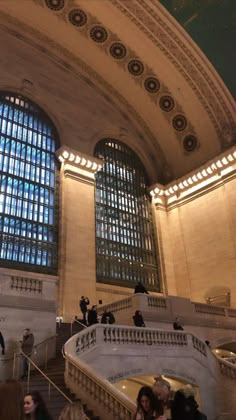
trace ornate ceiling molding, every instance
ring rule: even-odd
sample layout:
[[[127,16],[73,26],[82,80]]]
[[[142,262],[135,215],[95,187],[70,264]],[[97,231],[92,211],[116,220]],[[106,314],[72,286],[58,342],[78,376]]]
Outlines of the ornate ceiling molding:
[[[59,18],[64,19],[67,23],[76,27],[79,33],[96,43],[98,47],[107,55],[114,59],[117,65],[121,67],[149,97],[162,112],[164,117],[170,125],[181,145],[185,154],[191,153],[197,150],[200,145],[200,143],[193,125],[185,113],[180,103],[174,97],[170,90],[166,85],[159,77],[154,70],[145,64],[135,51],[134,51],[127,45],[109,28],[104,26],[97,18],[87,11],[70,1],[54,0],[44,0],[39,3],[46,8],[50,9]],[[191,137],[191,147],[186,147]]]
[[[160,146],[151,130],[141,116],[120,93],[91,67],[86,63],[77,55],[75,55],[58,43],[37,30],[18,19],[0,10],[0,29],[22,41],[44,54],[58,66],[80,78],[91,86],[122,115],[125,120],[134,124],[139,141],[146,154],[149,148],[149,153],[146,158],[151,162],[156,171],[156,175],[161,182],[165,183],[174,178],[170,167]],[[42,6],[42,0],[32,0]],[[139,127],[143,130],[142,132]]]
[[[177,69],[181,73],[201,102],[214,125],[223,148],[228,147],[235,141],[236,129],[235,113],[236,109],[233,99],[228,93],[226,88],[213,67],[206,58],[197,48],[189,36],[185,32],[185,43],[180,35],[181,30],[179,26],[158,1],[154,0],[151,8],[149,3],[145,0],[111,0],[114,6],[116,7],[127,17],[159,48],[160,48]]]

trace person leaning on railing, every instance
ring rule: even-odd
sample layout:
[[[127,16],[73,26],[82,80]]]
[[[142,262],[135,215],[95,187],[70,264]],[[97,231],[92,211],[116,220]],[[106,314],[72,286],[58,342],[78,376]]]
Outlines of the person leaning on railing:
[[[144,318],[143,320],[142,312],[138,310],[136,310],[135,315],[133,317],[134,325],[137,327],[145,327]]]

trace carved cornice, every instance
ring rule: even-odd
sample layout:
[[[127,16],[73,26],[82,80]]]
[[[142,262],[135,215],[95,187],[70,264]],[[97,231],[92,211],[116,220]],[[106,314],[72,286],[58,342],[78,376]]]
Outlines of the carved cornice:
[[[194,51],[193,43],[186,33],[186,43],[178,36],[177,21],[173,31],[173,19],[164,19],[163,6],[157,1],[153,2],[151,8],[146,0],[111,0],[111,2],[143,32],[168,58],[182,75],[195,93],[209,116],[218,134],[219,139],[223,147],[227,147],[235,141],[236,128],[235,113],[235,106],[233,103],[233,98],[228,95],[228,99],[231,103],[234,113],[229,108],[229,103],[225,102],[226,90],[223,92],[223,83],[219,84],[219,77],[217,81],[215,71],[208,61],[204,63],[202,57]],[[210,78],[209,68],[212,74]]]
[[[66,146],[62,146],[56,153],[58,159],[62,164],[62,169],[64,173],[65,177],[67,177],[81,181],[81,182],[93,185],[94,183],[94,176],[102,167],[103,161],[97,158],[81,153]]]
[[[236,178],[236,148],[235,146],[221,154],[216,158],[208,162],[196,170],[179,179],[164,186],[160,184],[156,184],[150,189],[150,193],[153,202],[157,208],[170,210],[182,204],[190,201],[215,189],[223,186],[226,182],[230,182],[231,180]]]

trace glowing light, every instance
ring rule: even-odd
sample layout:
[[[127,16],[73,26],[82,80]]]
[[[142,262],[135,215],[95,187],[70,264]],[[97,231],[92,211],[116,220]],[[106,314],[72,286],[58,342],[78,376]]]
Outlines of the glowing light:
[[[80,164],[83,166],[85,166],[87,162],[88,161],[84,158],[83,157]]]
[[[69,157],[69,161],[74,161],[75,157],[76,156],[72,153],[70,153]]]
[[[75,161],[75,163],[80,163],[81,159],[79,155],[77,155]]]
[[[69,152],[65,150],[64,149],[62,156],[66,159],[68,159],[69,155]]]
[[[197,178],[200,180],[203,178],[200,172],[197,173]]]

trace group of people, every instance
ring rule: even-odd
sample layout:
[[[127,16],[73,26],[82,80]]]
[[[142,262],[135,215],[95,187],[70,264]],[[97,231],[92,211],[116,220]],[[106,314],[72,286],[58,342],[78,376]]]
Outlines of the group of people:
[[[53,419],[41,394],[37,391],[33,391],[28,393],[24,396],[23,388],[20,382],[14,381],[10,381],[5,383],[0,383],[0,419],[3,420],[54,420]],[[58,420],[88,420],[83,408],[82,403],[78,401],[76,402],[67,404],[61,412]]]
[[[89,310],[87,306],[91,303],[90,302],[88,298],[89,297],[81,296],[80,303],[80,309],[82,313],[83,317],[83,324],[87,326],[90,326],[98,323],[99,321],[97,310],[97,306],[93,305]],[[104,324],[111,324],[115,323],[115,318],[112,312],[105,308],[105,309],[101,317],[101,321],[100,322]]]
[[[187,385],[183,388],[176,391],[174,395],[171,390],[170,383],[161,377],[157,377],[155,383],[152,388],[148,386],[143,386],[139,391],[137,399],[137,409],[133,420],[208,420],[204,414],[199,411],[197,402],[195,401],[194,390],[191,385]]]

